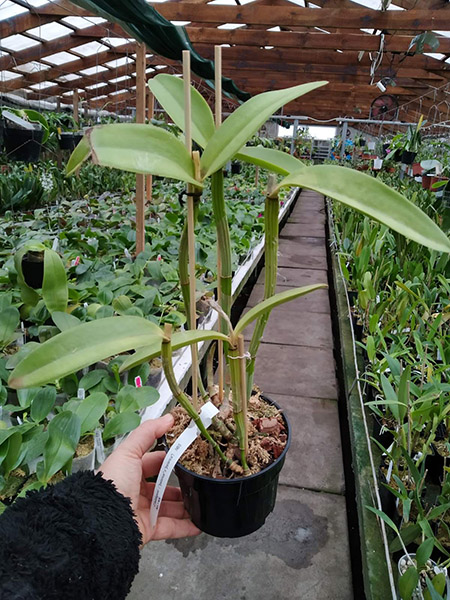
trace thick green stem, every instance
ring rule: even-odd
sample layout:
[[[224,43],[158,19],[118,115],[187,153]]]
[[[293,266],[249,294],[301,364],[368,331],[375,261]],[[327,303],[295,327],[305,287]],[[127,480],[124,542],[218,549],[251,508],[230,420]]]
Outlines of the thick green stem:
[[[221,306],[224,312],[229,316],[231,311],[232,291],[232,272],[231,247],[229,229],[223,188],[224,186],[222,169],[212,175],[211,180],[212,207],[216,224],[217,238],[217,242],[221,259],[221,275],[218,284],[221,294]],[[220,318],[220,331],[227,334],[227,324]]]
[[[248,448],[248,442],[246,418],[247,406],[247,400],[244,392],[245,388],[245,383],[242,377],[244,370],[241,366],[241,361],[245,361],[245,357],[240,352],[242,345],[236,340],[237,343],[229,346],[229,367],[231,378],[233,412],[234,420],[236,424],[236,434],[239,442],[239,446],[241,454],[241,463],[244,470],[244,475],[248,474],[249,470],[247,462]]]
[[[279,204],[278,197],[272,198],[267,195],[265,203],[265,277],[264,300],[270,298],[275,294],[278,262],[279,216]],[[247,362],[246,373],[247,371],[247,397],[250,397],[253,386],[253,381],[255,366],[255,359],[270,313],[266,313],[258,317],[249,347],[250,358]]]
[[[162,356],[163,367],[167,382],[174,396],[181,406],[185,409],[188,414],[194,421],[204,438],[208,440],[221,458],[225,463],[229,463],[230,461],[225,455],[217,443],[212,437],[203,424],[198,414],[187,396],[179,387],[173,370],[172,359],[172,350],[170,336],[163,338],[161,357]]]
[[[178,263],[178,268],[182,295],[184,304],[184,308],[187,320],[188,329],[192,329],[195,328],[195,324],[190,324],[190,299],[189,276],[188,236],[188,228],[187,221],[186,219],[182,232],[180,240]],[[195,223],[197,223],[197,219],[199,203],[199,199],[195,198],[194,209],[194,215]]]

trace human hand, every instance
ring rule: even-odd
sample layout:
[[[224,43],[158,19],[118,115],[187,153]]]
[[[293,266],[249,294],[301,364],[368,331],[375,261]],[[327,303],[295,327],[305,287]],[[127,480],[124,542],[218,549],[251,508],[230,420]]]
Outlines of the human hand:
[[[156,526],[152,528],[150,522],[150,508],[155,484],[146,482],[146,478],[156,475],[159,471],[165,456],[164,451],[148,453],[148,450],[158,438],[168,431],[173,426],[173,417],[169,414],[158,419],[146,421],[133,431],[107,459],[99,469],[105,479],[111,480],[121,494],[129,498],[143,539],[143,545],[152,540],[158,540],[191,536],[200,533],[196,526],[190,521],[189,516],[184,507],[180,489],[176,487],[167,487],[162,501]]]

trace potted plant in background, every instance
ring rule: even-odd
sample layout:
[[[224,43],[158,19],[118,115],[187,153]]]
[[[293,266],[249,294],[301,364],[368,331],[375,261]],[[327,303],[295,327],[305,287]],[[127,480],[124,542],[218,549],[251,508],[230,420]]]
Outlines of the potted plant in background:
[[[32,350],[16,367],[9,381],[12,388],[30,387],[61,378],[95,362],[120,353],[135,350],[122,364],[121,370],[127,369],[161,355],[168,384],[182,408],[180,420],[187,424],[192,418],[203,434],[196,442],[200,455],[213,457],[212,470],[207,476],[197,474],[192,463],[190,469],[180,466],[185,503],[195,523],[213,535],[245,535],[261,526],[274,505],[278,477],[292,433],[286,420],[272,402],[266,402],[260,394],[252,395],[255,358],[271,309],[326,285],[307,286],[275,294],[277,268],[279,191],[283,187],[298,186],[315,190],[363,212],[417,241],[443,252],[450,251],[450,242],[438,227],[418,208],[401,195],[372,177],[342,167],[322,165],[307,167],[290,155],[270,148],[243,146],[270,116],[284,104],[324,83],[319,82],[255,96],[237,109],[216,130],[211,112],[206,102],[195,89],[191,89],[193,139],[204,149],[201,157],[190,154],[183,144],[170,133],[149,125],[125,124],[101,126],[88,130],[69,161],[68,171],[72,172],[91,155],[100,164],[125,170],[174,178],[188,183],[198,194],[204,187],[206,179],[211,177],[212,206],[217,228],[217,241],[223,265],[219,285],[221,304],[211,301],[212,307],[220,313],[220,331],[188,330],[172,334],[170,324],[162,329],[145,318],[130,316],[112,317],[86,323],[65,331]],[[265,244],[266,278],[264,300],[248,312],[233,326],[229,318],[231,307],[231,262],[222,169],[226,162],[235,157],[271,170],[285,177],[278,185],[270,183],[265,204]],[[199,417],[198,397],[189,398],[178,386],[172,368],[172,350],[211,339],[223,342],[232,386],[224,391],[211,384],[206,396],[217,402],[221,395],[220,414],[214,421],[210,433],[203,425]],[[184,127],[183,82],[172,76],[158,76],[152,80],[151,89],[178,126]],[[183,287],[187,252],[184,231],[180,241],[180,279]],[[217,486],[221,491],[218,497],[225,497],[224,488],[230,494],[216,513],[209,499]],[[242,332],[254,320],[256,324],[247,355],[245,351]],[[247,485],[259,500],[254,507],[241,492]],[[207,499],[189,491],[189,484],[194,481],[194,488],[204,488]],[[266,478],[270,480],[269,493],[266,488]],[[231,479],[224,482],[223,473]],[[190,296],[183,294],[187,304]]]
[[[34,162],[38,160],[40,155],[42,145],[45,144],[49,136],[49,128],[47,120],[37,111],[30,109],[17,109],[6,107],[2,107],[1,111],[3,120],[8,119],[8,124],[4,129],[4,141],[5,149],[9,159],[27,162]]]
[[[402,163],[408,165],[412,165],[421,145],[421,135],[420,131],[423,123],[423,116],[422,114],[416,126],[417,127],[409,126],[406,135],[406,140],[403,151],[401,157]]]

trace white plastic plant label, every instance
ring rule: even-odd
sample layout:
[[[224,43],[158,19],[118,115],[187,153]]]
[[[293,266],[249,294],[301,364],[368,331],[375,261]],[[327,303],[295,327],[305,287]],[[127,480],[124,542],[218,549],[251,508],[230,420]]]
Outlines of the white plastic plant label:
[[[105,455],[104,446],[103,442],[101,429],[97,428],[94,435],[94,444],[97,463],[101,465],[105,460]]]
[[[80,400],[84,400],[85,398],[85,389],[83,388],[79,388],[77,392],[77,398]]]
[[[192,419],[190,424],[171,447],[166,456],[161,467],[156,483],[153,495],[150,514],[150,520],[152,528],[155,527],[159,511],[165,490],[171,473],[179,459],[185,451],[195,440],[198,436],[200,431]],[[204,426],[207,428],[211,425],[212,420],[219,411],[210,401],[202,407],[200,414],[200,418]]]

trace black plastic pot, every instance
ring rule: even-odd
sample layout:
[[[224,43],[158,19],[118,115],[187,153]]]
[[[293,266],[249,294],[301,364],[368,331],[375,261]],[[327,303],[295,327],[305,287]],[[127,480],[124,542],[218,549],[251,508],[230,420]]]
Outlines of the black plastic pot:
[[[199,475],[188,470],[178,463],[174,469],[180,483],[184,504],[195,525],[204,532],[217,537],[235,538],[251,534],[260,528],[264,524],[267,517],[274,509],[276,498],[279,474],[284,464],[287,451],[290,444],[291,431],[287,417],[283,414],[287,435],[287,443],[281,455],[270,465],[255,475],[233,479],[215,479]],[[265,398],[269,403],[278,407],[276,403],[269,399]]]
[[[231,173],[234,174],[240,174],[241,172],[241,163],[237,161],[233,161],[231,165]]]
[[[4,143],[7,156],[7,159],[28,162],[35,162],[39,160],[41,149],[41,145],[43,137],[43,130],[26,130],[15,128],[4,128]]]
[[[62,132],[59,141],[59,145],[62,150],[74,150],[75,148],[81,140],[84,134]]]
[[[408,165],[412,165],[417,154],[417,152],[402,151],[404,152],[401,155],[401,162],[404,164]]]
[[[44,272],[44,262],[43,252],[37,252],[29,251],[23,256],[21,265],[22,267],[22,271],[25,282],[28,286],[34,289],[42,289]]]

